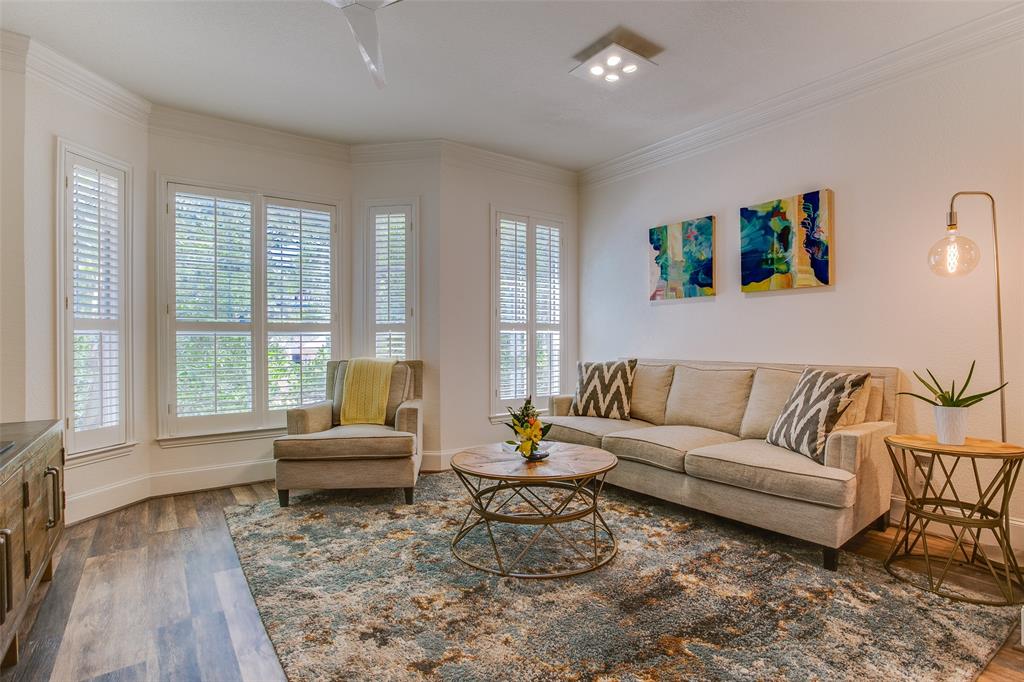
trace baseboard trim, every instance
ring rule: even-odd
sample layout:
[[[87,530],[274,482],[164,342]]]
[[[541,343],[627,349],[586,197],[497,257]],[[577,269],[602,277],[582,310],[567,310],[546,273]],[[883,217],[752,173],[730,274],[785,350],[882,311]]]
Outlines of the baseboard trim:
[[[66,522],[70,524],[85,520],[150,498],[266,481],[274,478],[274,459],[258,459],[197,467],[152,472],[133,477],[71,495],[67,499]]]
[[[454,448],[454,449],[431,451],[424,451],[421,466],[421,471],[426,472],[440,472],[449,470],[451,458],[457,453],[466,448]]]

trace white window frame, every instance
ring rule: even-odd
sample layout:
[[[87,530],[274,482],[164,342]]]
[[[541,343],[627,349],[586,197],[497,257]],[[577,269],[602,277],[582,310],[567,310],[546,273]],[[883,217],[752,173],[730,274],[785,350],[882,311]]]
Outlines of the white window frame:
[[[268,331],[293,331],[300,334],[308,325],[322,331],[323,324],[285,323],[268,323],[266,300],[266,207],[267,203],[328,210],[332,216],[331,275],[332,315],[330,324],[331,360],[347,356],[345,289],[346,273],[343,256],[348,245],[341,200],[165,175],[157,175],[158,194],[156,223],[159,227],[157,240],[158,366],[158,440],[281,429],[285,424],[286,409],[269,410],[267,357]],[[252,274],[251,281],[252,385],[253,409],[249,413],[179,418],[176,413],[176,384],[175,337],[176,330],[175,247],[175,214],[170,210],[176,186],[199,193],[248,200],[252,207]]]
[[[56,285],[58,318],[57,330],[58,352],[58,395],[59,417],[65,424],[65,447],[69,456],[81,457],[134,445],[132,378],[133,374],[132,303],[132,274],[133,190],[133,167],[129,163],[62,138],[57,138],[58,146],[56,184],[58,188],[56,206],[57,281]],[[118,263],[120,274],[119,309],[117,329],[119,336],[119,371],[120,413],[118,426],[75,433],[73,426],[73,351],[74,323],[72,305],[72,240],[70,236],[72,209],[70,174],[74,156],[84,162],[123,175],[119,209],[123,217],[118,252]]]
[[[375,300],[376,292],[375,241],[376,213],[383,209],[408,209],[408,222],[406,250],[406,288],[407,318],[404,327],[406,334],[406,359],[419,359],[420,306],[419,301],[419,197],[375,199],[364,202],[362,206],[362,228],[364,283],[363,319],[365,354],[371,357],[375,356],[377,330]],[[387,328],[396,325],[382,325]]]
[[[527,226],[527,298],[528,322],[522,327],[527,333],[527,355],[529,359],[527,377],[527,394],[533,394],[536,387],[536,360],[535,355],[536,331],[545,329],[558,330],[560,335],[559,374],[560,394],[564,393],[567,383],[569,315],[570,311],[567,299],[569,272],[569,257],[567,247],[568,221],[563,217],[530,210],[519,210],[491,206],[491,326],[490,343],[491,373],[490,387],[491,421],[500,421],[507,416],[507,407],[519,407],[523,401],[519,398],[506,400],[500,399],[500,285],[500,220],[505,217],[525,222]],[[559,229],[560,321],[558,325],[537,325],[535,292],[536,282],[536,228],[538,224]],[[548,397],[534,396],[534,404],[542,414],[548,411]]]

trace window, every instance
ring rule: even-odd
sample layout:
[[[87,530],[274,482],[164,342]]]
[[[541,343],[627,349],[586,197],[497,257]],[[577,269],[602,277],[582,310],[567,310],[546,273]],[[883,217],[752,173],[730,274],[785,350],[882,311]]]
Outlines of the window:
[[[285,409],[325,399],[326,363],[332,356],[338,329],[334,291],[336,210],[333,206],[172,183],[168,185],[169,249],[168,280],[174,291],[167,306],[169,363],[166,435],[179,435],[281,426]]]
[[[414,290],[415,260],[413,234],[413,204],[371,206],[369,212],[370,235],[368,261],[371,265],[372,284],[368,289],[370,296],[368,307],[371,348],[376,357],[406,359],[416,357],[413,294]]]
[[[560,222],[498,212],[496,216],[495,241],[495,314],[496,327],[494,345],[495,382],[493,412],[497,415],[531,395],[539,409],[547,408],[547,398],[560,393],[563,361],[562,341],[564,337],[562,307],[562,230]]]
[[[64,314],[61,326],[62,347],[62,404],[67,426],[67,451],[73,454],[124,444],[128,439],[127,359],[131,350],[127,342],[126,261],[128,234],[130,175],[127,166],[111,161],[100,161],[98,155],[74,150],[62,141],[61,149],[64,195],[61,220],[63,302]]]

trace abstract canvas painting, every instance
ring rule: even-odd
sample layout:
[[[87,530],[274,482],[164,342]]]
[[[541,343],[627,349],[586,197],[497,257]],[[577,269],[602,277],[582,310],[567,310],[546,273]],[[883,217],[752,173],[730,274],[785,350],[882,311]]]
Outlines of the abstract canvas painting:
[[[833,201],[833,190],[824,189],[755,205],[740,209],[741,250],[741,283],[743,292],[750,292],[808,287],[827,286],[832,283]]]
[[[649,228],[650,301],[679,299],[715,295],[714,278],[714,215],[702,218]]]

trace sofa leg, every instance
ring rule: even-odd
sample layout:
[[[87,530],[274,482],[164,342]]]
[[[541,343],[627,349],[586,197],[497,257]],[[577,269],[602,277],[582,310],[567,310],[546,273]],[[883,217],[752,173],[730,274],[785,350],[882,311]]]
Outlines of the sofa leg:
[[[872,529],[881,532],[885,532],[890,524],[890,513],[891,512],[887,511],[872,523]]]
[[[286,490],[278,490],[279,502],[281,507],[289,507],[289,491],[285,489]]]
[[[413,504],[414,500],[414,487],[408,487],[403,489],[404,493],[405,501],[406,504]]]
[[[823,554],[823,566],[826,570],[833,571],[838,570],[839,552],[838,548],[824,547],[822,548]]]

